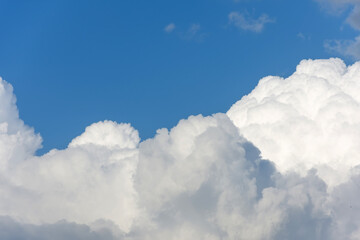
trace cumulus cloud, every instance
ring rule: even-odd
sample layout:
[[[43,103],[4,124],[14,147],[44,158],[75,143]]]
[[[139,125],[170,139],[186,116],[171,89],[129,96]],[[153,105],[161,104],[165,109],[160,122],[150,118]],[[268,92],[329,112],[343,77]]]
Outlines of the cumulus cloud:
[[[262,156],[273,161],[281,172],[294,171],[305,174],[309,169],[317,168],[320,176],[329,184],[335,184],[346,179],[351,169],[359,164],[360,130],[359,126],[360,122],[360,100],[359,96],[360,86],[358,79],[360,75],[358,62],[348,67],[339,59],[330,59],[328,60],[310,60],[302,61],[294,74],[285,79],[278,77],[267,77],[261,80],[256,88],[249,94],[233,105],[227,113],[244,136],[261,149]]]
[[[4,126],[0,136],[1,161],[0,176],[0,239],[72,239],[115,239],[119,240],[162,239],[327,239],[358,239],[360,232],[359,178],[360,110],[359,84],[360,62],[348,67],[339,59],[324,60],[307,60],[300,63],[295,73],[286,79],[272,76],[262,79],[252,92],[233,105],[226,114],[220,113],[205,117],[200,115],[183,119],[172,129],[159,129],[154,137],[140,142],[138,132],[129,124],[104,121],[90,125],[63,150],[53,150],[42,156],[34,156],[34,152],[41,146],[41,137],[19,119],[11,84],[0,80],[0,125]]]
[[[271,18],[266,14],[263,14],[257,18],[254,18],[247,13],[232,12],[228,15],[229,21],[229,23],[233,25],[239,29],[244,30],[250,31],[258,33],[262,32],[266,24],[275,22],[275,20]]]
[[[11,85],[0,79],[0,131],[0,170],[4,170],[12,166],[9,165],[17,164],[21,161],[25,160],[27,156],[31,156],[41,145],[42,139],[38,134],[34,134],[34,130],[28,126],[24,125],[23,121],[19,119],[18,111],[16,105],[16,99],[13,93],[13,89]]]

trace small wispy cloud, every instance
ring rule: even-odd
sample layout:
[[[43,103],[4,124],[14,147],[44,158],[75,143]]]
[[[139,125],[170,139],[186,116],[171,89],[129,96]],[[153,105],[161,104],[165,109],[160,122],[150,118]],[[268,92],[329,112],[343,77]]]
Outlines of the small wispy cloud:
[[[165,26],[164,30],[166,33],[170,33],[174,31],[176,27],[177,26],[173,23],[168,24],[167,26]]]
[[[309,35],[307,35],[301,32],[300,31],[297,35],[297,37],[303,40],[310,40],[311,38],[311,36]]]
[[[232,12],[228,15],[229,23],[230,24],[231,24],[238,28],[238,29],[255,32],[258,33],[262,32],[264,28],[267,23],[274,23],[276,19],[270,18],[267,14],[263,14],[258,17],[259,18],[254,18],[247,13]]]
[[[201,28],[200,24],[192,24],[188,29],[183,35],[185,38],[190,39],[194,38],[197,35]]]
[[[352,40],[326,40],[324,43],[324,48],[329,51],[337,53],[351,58],[355,60],[360,60],[360,36],[359,36]]]
[[[206,35],[206,34],[201,31],[201,25],[197,23],[193,23],[187,28],[179,28],[174,24],[176,23],[170,23],[164,27],[164,32],[168,34],[173,33],[179,37],[181,39],[188,41],[192,41],[192,40],[200,42],[203,40]]]
[[[195,24],[191,24],[187,30],[181,33],[180,32],[180,37],[185,40],[189,40],[187,41],[194,40],[200,42],[204,39],[206,35],[205,33],[201,31],[201,25],[196,23],[197,24],[193,23]]]

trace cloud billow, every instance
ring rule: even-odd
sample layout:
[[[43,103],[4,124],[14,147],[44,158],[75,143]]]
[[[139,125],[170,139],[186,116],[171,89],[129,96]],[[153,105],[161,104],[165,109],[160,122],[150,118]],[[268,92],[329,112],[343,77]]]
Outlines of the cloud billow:
[[[41,239],[50,235],[55,239],[215,239],[357,239],[360,234],[360,206],[357,201],[359,194],[358,149],[360,143],[359,86],[360,64],[347,66],[339,59],[302,61],[294,74],[287,78],[269,77],[263,78],[252,92],[233,105],[227,114],[220,113],[205,117],[200,115],[182,119],[173,129],[159,129],[154,137],[140,142],[138,132],[129,124],[105,121],[92,124],[64,150],[53,150],[42,156],[35,156],[34,152],[41,146],[41,137],[19,119],[14,96],[10,84],[0,79],[0,157],[0,238],[5,239]]]
[[[261,150],[262,156],[273,161],[281,172],[292,171],[305,174],[309,169],[316,168],[321,177],[331,185],[347,180],[350,175],[350,170],[359,164],[360,132],[360,100],[359,96],[360,86],[358,81],[359,73],[359,62],[348,67],[339,59],[331,59],[327,60],[304,60],[297,67],[296,72],[286,79],[270,76],[262,79],[252,92],[233,105],[227,113],[243,135]]]

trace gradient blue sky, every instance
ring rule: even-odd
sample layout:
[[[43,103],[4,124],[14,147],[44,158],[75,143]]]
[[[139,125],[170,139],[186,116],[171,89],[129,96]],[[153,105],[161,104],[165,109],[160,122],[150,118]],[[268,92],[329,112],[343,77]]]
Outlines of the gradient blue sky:
[[[132,0],[114,1],[65,1],[40,1],[0,1],[0,76],[13,85],[21,118],[41,134],[44,140],[42,153],[53,148],[63,148],[91,123],[107,119],[119,122],[130,122],[140,133],[142,139],[152,137],[158,128],[174,126],[179,120],[190,115],[226,112],[232,104],[253,89],[260,78],[269,75],[289,76],[301,59],[341,57],[349,64],[357,58],[357,54],[349,54],[348,47],[356,44],[357,29],[347,21],[354,6],[330,6],[332,2],[321,4],[314,0],[256,0],[238,1],[228,0],[136,1]],[[259,32],[240,27],[238,20],[229,21],[229,13],[245,17],[245,23],[258,23],[260,17],[266,15],[269,20]],[[176,26],[172,32],[166,32],[164,28],[172,23]]]

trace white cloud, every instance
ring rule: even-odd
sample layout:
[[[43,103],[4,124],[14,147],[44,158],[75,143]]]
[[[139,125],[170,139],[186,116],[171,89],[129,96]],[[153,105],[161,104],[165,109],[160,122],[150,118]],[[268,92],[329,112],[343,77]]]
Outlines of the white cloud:
[[[174,23],[171,23],[167,25],[164,29],[164,30],[166,33],[170,33],[174,31],[176,27]]]
[[[20,161],[24,161],[26,157],[33,154],[41,145],[42,140],[39,134],[34,134],[34,130],[25,125],[22,120],[19,119],[18,111],[16,105],[16,99],[13,93],[12,86],[4,81],[0,77],[0,147],[0,170],[4,170],[14,164],[18,164]]]
[[[103,122],[95,123],[85,129],[85,131],[82,135],[75,138],[69,145],[69,147],[76,147],[80,146],[93,145],[106,147],[110,149],[132,149],[136,148],[140,140],[137,131],[132,128],[130,124],[117,124],[116,122],[108,121]]]
[[[15,167],[9,168],[2,172],[2,186],[0,200],[0,215],[9,215],[15,219],[37,224],[44,222],[51,223],[63,219],[80,223],[90,224],[101,218],[115,222],[123,232],[129,231],[133,221],[137,215],[136,192],[134,188],[133,177],[136,170],[138,150],[134,148],[129,148],[127,143],[132,140],[126,140],[124,146],[115,147],[106,143],[108,139],[104,138],[102,143],[100,138],[90,143],[91,136],[85,144],[77,145],[72,144],[66,150],[53,150],[41,157],[34,157],[28,156],[27,160]],[[98,136],[105,136],[101,133],[114,128],[110,122],[99,122],[97,126]],[[128,131],[133,133],[133,129],[126,125],[118,125],[119,129],[126,126]],[[114,131],[112,139],[119,140],[118,132]],[[80,138],[90,137],[87,131]],[[8,199],[13,199],[9,205]],[[134,136],[129,134],[130,139]]]
[[[246,30],[251,31],[258,33],[262,32],[266,24],[275,22],[275,20],[271,18],[267,15],[263,14],[257,18],[253,18],[248,14],[246,13],[232,12],[228,15],[229,21],[229,23],[232,24],[238,28],[242,30]]]
[[[53,150],[43,156],[35,157],[34,152],[40,145],[42,139],[19,119],[11,86],[0,79],[0,123],[2,127],[0,145],[2,166],[0,170],[0,239],[24,238],[29,239],[44,239],[50,235],[54,239],[74,238],[83,239],[120,239],[124,240],[153,239],[319,239],[357,239],[360,232],[359,180],[360,110],[359,84],[360,62],[348,67],[339,59],[302,61],[294,74],[285,79],[271,76],[262,79],[254,90],[238,102],[225,115],[221,113],[206,117],[200,115],[181,120],[172,130],[158,129],[156,136],[140,143],[137,131],[129,125],[106,121],[92,124],[64,150]]]
[[[312,60],[302,61],[294,74],[285,79],[278,77],[267,77],[261,80],[256,88],[248,95],[231,107],[228,114],[243,135],[261,149],[263,157],[275,162],[278,169],[283,173],[290,170],[305,174],[309,170],[313,168],[318,169],[319,175],[330,185],[337,184],[349,177],[351,169],[359,164],[360,154],[358,150],[360,146],[360,100],[359,95],[360,85],[357,80],[360,76],[359,63],[348,67],[339,59],[332,59],[328,60]]]

